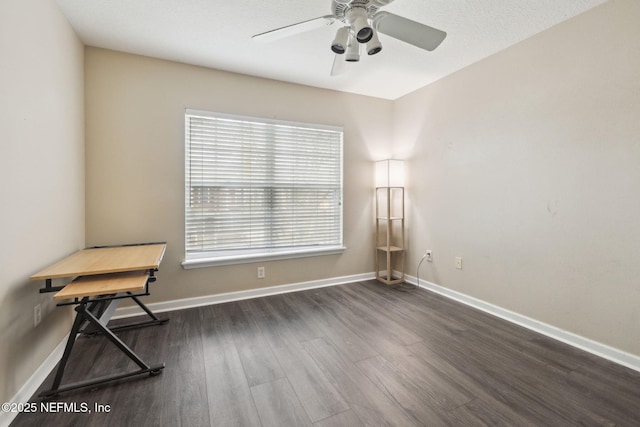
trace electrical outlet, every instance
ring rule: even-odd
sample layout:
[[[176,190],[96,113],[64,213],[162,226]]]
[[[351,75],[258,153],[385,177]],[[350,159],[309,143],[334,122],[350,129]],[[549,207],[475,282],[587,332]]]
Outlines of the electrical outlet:
[[[456,269],[458,269],[462,270],[462,257],[456,257],[455,259],[455,263]]]
[[[257,272],[257,278],[260,279],[264,279],[265,277],[265,267],[258,267]]]
[[[34,307],[34,327],[36,327],[40,324],[41,320],[41,306],[42,305],[38,304]]]
[[[432,262],[433,260],[433,252],[432,250],[428,250],[425,252],[426,258],[426,259],[428,262]]]

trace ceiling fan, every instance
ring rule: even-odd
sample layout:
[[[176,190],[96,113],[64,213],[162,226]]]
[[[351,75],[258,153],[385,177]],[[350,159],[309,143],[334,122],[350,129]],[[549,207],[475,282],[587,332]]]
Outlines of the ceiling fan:
[[[260,41],[269,42],[339,22],[342,23],[331,45],[331,49],[336,55],[331,75],[339,74],[338,56],[344,54],[346,62],[358,62],[360,58],[360,48],[364,45],[367,55],[373,55],[378,53],[383,49],[377,34],[382,33],[425,50],[432,51],[440,45],[446,36],[445,32],[403,17],[384,11],[379,10],[395,0],[332,0],[331,10],[332,14],[308,20],[255,35],[251,38]]]

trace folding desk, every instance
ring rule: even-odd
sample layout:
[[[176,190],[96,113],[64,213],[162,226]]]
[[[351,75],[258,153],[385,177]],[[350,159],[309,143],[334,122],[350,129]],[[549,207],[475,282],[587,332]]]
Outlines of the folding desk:
[[[157,375],[164,369],[164,363],[152,366],[146,363],[115,335],[114,331],[143,326],[165,324],[169,319],[160,319],[139,300],[140,296],[149,295],[149,283],[156,281],[155,274],[163,258],[166,247],[166,243],[147,243],[141,244],[89,248],[79,251],[31,276],[30,280],[45,280],[45,285],[39,292],[55,292],[54,300],[61,301],[58,306],[75,305],[76,316],[51,389],[38,395],[45,398],[67,391],[100,384],[142,374]],[[61,386],[63,374],[78,333],[89,334],[103,334],[138,365],[139,369],[131,372],[117,374]],[[124,298],[129,298],[136,302],[148,315],[151,320],[110,328],[106,326],[119,301]],[[73,281],[65,286],[53,287],[52,279],[75,277]]]

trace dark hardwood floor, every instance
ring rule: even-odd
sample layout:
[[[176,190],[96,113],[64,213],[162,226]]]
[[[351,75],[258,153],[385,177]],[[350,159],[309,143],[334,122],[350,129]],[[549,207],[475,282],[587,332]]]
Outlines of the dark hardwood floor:
[[[328,426],[400,425],[450,426],[502,425],[507,426],[640,425],[640,373],[615,364],[421,289],[404,293],[371,281],[171,312],[169,324],[118,333],[147,363],[166,362],[162,374],[61,395],[54,401],[85,404],[93,413],[21,413],[11,425],[20,426]],[[132,368],[131,363],[104,337],[79,338],[64,382]],[[109,412],[95,413],[95,404],[109,405]],[[51,375],[43,384],[48,389],[52,380]]]

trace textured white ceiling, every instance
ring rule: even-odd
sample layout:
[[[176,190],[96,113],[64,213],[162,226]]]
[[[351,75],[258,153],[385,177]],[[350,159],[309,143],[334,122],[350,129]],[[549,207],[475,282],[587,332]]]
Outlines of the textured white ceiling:
[[[245,74],[389,99],[394,99],[413,91],[602,3],[607,0],[397,0],[382,9],[448,32],[447,38],[434,52],[428,52],[381,34],[382,52],[374,56],[362,56],[360,62],[346,64],[347,71],[339,76],[330,77],[334,55],[329,48],[338,27],[334,25],[266,44],[254,41],[252,35],[331,13],[329,0],[58,0],[61,9],[85,44],[105,48]]]

